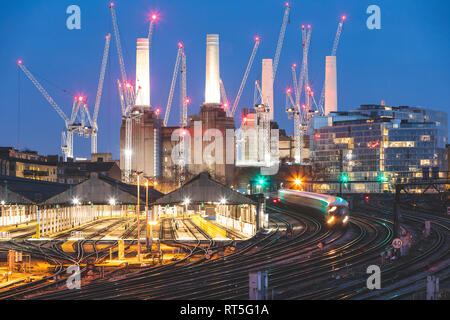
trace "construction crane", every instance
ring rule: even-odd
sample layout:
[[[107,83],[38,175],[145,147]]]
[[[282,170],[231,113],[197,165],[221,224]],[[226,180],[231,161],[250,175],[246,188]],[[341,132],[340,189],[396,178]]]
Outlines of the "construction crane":
[[[301,71],[300,76],[297,83],[296,70],[296,64],[292,65],[291,69],[294,88],[294,98],[292,98],[292,89],[287,89],[286,94],[286,110],[289,118],[294,118],[294,159],[295,163],[301,163],[303,160],[301,150],[303,143],[303,139],[304,129],[306,128],[308,119],[308,111],[310,107],[310,97],[311,93],[308,77],[308,58],[311,36],[312,29],[309,24],[307,30],[303,24],[302,29],[302,49],[303,53]],[[305,96],[306,104],[301,107],[300,102],[303,89],[303,85],[305,85]]]
[[[339,21],[338,26],[330,56],[336,56],[336,54],[339,42],[342,32],[343,28],[343,24],[346,19],[346,17],[344,14],[341,18],[340,23]],[[325,89],[325,81],[321,92],[321,93],[318,106],[319,112],[324,115],[324,109]]]
[[[257,51],[260,43],[260,37],[256,36],[255,38],[255,42],[249,61],[245,71],[244,76],[241,82],[241,84],[236,97],[233,104],[232,111],[227,115],[232,117],[234,116],[239,102],[248,77],[250,71]]]
[[[279,60],[284,39],[287,25],[288,21],[289,21],[290,5],[287,1],[285,5],[286,7],[281,28],[280,33],[278,39],[275,55],[273,63],[273,79],[275,79],[277,71]]]
[[[178,44],[178,50],[175,64],[170,88],[169,95],[166,107],[165,116],[164,115],[163,126],[167,126],[171,109],[175,87],[178,75],[180,71],[180,65],[184,59],[181,58],[184,56],[184,47],[183,45],[180,41]]]
[[[68,161],[68,158],[73,158],[73,134],[77,132],[82,135],[83,130],[83,126],[79,123],[75,123],[80,111],[80,107],[85,101],[85,96],[79,96],[75,97],[73,103],[72,108],[72,112],[70,118],[67,116],[54,100],[30,72],[27,67],[23,64],[22,60],[18,60],[18,67],[22,70],[46,99],[49,103],[60,116],[64,120],[66,131],[62,133],[62,152],[64,157],[64,161]]]
[[[87,117],[90,124],[90,128],[85,127],[86,134],[91,136],[91,154],[94,154],[98,152],[97,145],[98,124],[97,121],[99,113],[99,109],[101,100],[106,69],[110,46],[111,34],[108,34],[105,39],[105,45],[103,54],[101,67],[97,92],[95,103],[93,116],[91,118],[88,110],[87,109],[87,105],[84,109]]]
[[[117,19],[115,10],[115,6],[112,1],[109,6],[111,15],[116,46],[118,56],[121,75],[121,81],[117,81],[122,114],[122,119],[125,120],[125,144],[124,157],[125,161],[124,170],[124,178],[125,182],[129,183],[131,179],[131,158],[133,153],[132,146],[132,124],[133,120],[139,120],[142,116],[142,110],[134,108],[136,100],[140,92],[140,88],[134,88],[127,78],[123,56]]]

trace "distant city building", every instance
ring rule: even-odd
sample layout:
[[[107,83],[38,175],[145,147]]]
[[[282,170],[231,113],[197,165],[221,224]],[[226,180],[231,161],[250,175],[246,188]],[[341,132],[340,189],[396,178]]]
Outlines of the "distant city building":
[[[390,189],[390,183],[366,183],[362,182],[380,180],[406,182],[412,179],[422,178],[426,175],[436,178],[439,172],[448,171],[448,156],[446,148],[447,138],[447,113],[429,110],[417,107],[373,105],[363,105],[358,109],[345,112],[331,112],[328,116],[318,117],[311,122],[313,136],[312,151],[312,158],[315,172],[323,178],[335,181],[345,175],[349,181],[359,181],[363,183],[345,183],[344,192],[378,192]],[[337,191],[339,184],[324,184],[315,186],[317,191]]]
[[[115,161],[110,160],[109,156],[104,157],[93,157],[92,162],[87,161],[77,162],[59,162],[57,172],[57,182],[61,183],[70,184],[78,184],[86,180],[94,173],[108,177],[117,180],[121,180],[121,171],[118,165]],[[107,159],[110,161],[103,161],[103,159]]]
[[[40,155],[35,151],[19,151],[11,147],[0,147],[0,175],[22,178],[53,182],[57,182],[57,168],[58,156],[46,156]]]

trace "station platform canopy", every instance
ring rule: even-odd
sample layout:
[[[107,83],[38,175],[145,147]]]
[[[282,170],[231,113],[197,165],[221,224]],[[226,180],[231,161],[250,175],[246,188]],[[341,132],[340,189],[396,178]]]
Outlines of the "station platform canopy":
[[[53,196],[65,191],[70,187],[68,185],[57,183],[15,177],[7,176],[0,176],[0,201],[3,201],[8,204],[16,204],[25,205],[38,204],[48,199]]]
[[[52,197],[44,202],[43,205],[72,205],[75,198],[79,204],[107,205],[111,204],[111,200],[113,200],[115,204],[137,204],[137,186],[123,183],[119,181],[96,173],[92,173],[89,179],[82,182],[82,183],[70,187],[65,191]],[[153,202],[163,194],[150,187],[148,189],[149,204]],[[140,197],[142,205],[145,201],[146,195],[146,189],[142,185],[140,188]]]
[[[188,199],[190,204],[209,203],[217,203],[222,200],[226,201],[227,205],[251,204],[255,205],[256,202],[244,195],[212,179],[208,172],[203,172],[184,184],[182,187],[169,193],[155,201],[153,204],[158,205],[179,204],[184,202]]]

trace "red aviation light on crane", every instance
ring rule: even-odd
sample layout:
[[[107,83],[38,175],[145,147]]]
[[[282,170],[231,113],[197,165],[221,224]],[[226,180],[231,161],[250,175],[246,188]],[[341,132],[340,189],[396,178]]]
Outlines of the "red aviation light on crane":
[[[184,47],[182,42],[178,42],[178,46],[180,49]]]
[[[294,70],[297,66],[297,64],[295,62],[292,66],[293,69],[294,67]]]
[[[82,102],[86,99],[82,96],[78,96],[77,98],[76,96],[76,100],[79,100],[77,101]]]
[[[114,2],[110,2],[110,6],[109,4],[110,8],[114,7],[115,3]]]
[[[255,38],[254,38],[256,42],[260,42],[260,37],[259,36],[255,36]]]
[[[126,82],[125,85],[126,88],[130,88],[133,86],[128,82]]]
[[[160,108],[156,108],[156,110],[155,111],[158,116],[161,112],[161,109]]]
[[[229,104],[228,106],[228,103],[224,103],[223,106],[224,108],[228,108]]]
[[[158,19],[158,15],[156,13],[152,13],[154,14],[151,14],[151,20],[156,21]]]
[[[286,2],[285,5],[286,7],[290,7],[290,3],[288,2]]]
[[[343,15],[341,18],[343,21],[347,19],[346,15]]]
[[[187,103],[185,104],[190,104],[191,102],[190,98],[186,98],[185,102]]]
[[[286,91],[287,94],[290,94],[292,92],[291,88],[288,88]]]
[[[18,60],[17,64],[20,66],[21,64],[22,66],[23,61],[22,60]]]

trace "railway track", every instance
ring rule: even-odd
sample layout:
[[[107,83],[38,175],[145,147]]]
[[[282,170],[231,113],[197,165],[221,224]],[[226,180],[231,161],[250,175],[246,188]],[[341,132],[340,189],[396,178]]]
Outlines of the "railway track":
[[[294,207],[283,204],[269,208],[272,223],[276,226],[272,232],[259,234],[255,239],[244,241],[238,245],[234,253],[210,260],[202,259],[189,262],[190,258],[206,250],[200,246],[200,240],[195,244],[187,245],[171,241],[172,245],[181,245],[190,252],[183,260],[142,270],[121,280],[99,281],[88,284],[80,291],[61,290],[50,293],[43,293],[33,297],[39,299],[246,299],[248,295],[248,272],[252,270],[269,270],[270,288],[273,288],[276,299],[354,299],[363,298],[368,294],[365,288],[366,275],[361,271],[368,265],[379,262],[379,252],[389,249],[393,234],[393,226],[389,215],[381,215],[371,208],[368,213],[378,213],[376,217],[357,212],[351,217],[348,230],[325,228],[323,223],[317,218],[302,213]],[[399,274],[399,266],[393,264],[386,267],[382,276],[400,284],[390,287],[381,295],[368,296],[365,298],[400,298],[413,294],[416,289],[400,281],[409,279],[394,275]],[[436,225],[444,222],[439,221],[433,224],[436,236],[435,246],[427,256],[423,255],[408,262],[411,268],[430,261],[438,261],[443,255],[435,256],[442,248],[445,236],[438,241],[438,231],[448,236],[448,227]],[[171,235],[170,227],[166,218],[162,224],[162,234]],[[211,242],[208,250],[218,250]],[[353,269],[353,274],[345,278],[347,271]],[[393,296],[392,292],[400,292],[401,296]],[[323,245],[323,250],[317,247],[318,242]],[[413,225],[421,221],[413,221],[409,221]],[[336,275],[342,275],[341,279],[336,279]]]

